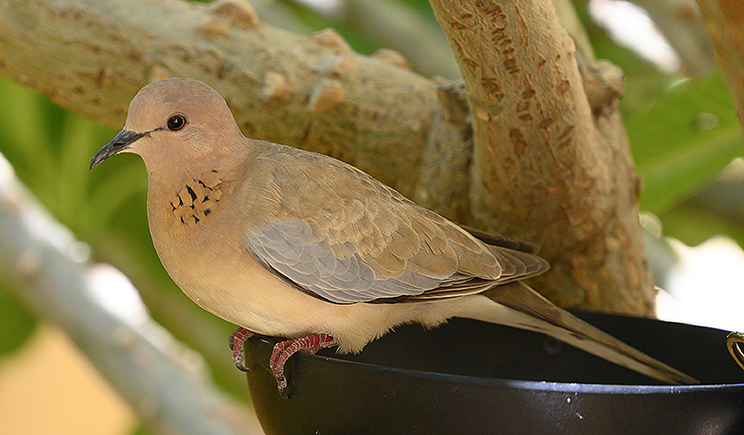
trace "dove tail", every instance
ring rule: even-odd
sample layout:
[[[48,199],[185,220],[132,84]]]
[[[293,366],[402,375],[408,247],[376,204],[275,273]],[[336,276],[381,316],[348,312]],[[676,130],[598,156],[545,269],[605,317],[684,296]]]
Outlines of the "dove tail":
[[[661,381],[671,384],[699,384],[698,380],[662,362],[643,353],[554,305],[523,282],[515,282],[493,288],[481,294],[460,299],[465,304],[457,316],[520,328],[545,334],[614,363]]]

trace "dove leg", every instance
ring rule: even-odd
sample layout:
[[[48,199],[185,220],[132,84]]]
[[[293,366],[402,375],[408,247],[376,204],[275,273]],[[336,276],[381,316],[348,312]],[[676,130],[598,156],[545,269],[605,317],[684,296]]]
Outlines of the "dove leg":
[[[234,363],[239,370],[244,371],[249,371],[249,369],[244,366],[244,357],[243,348],[244,342],[254,335],[254,333],[242,327],[238,327],[229,337],[229,345],[233,352],[232,357]]]
[[[273,349],[269,364],[270,368],[276,379],[279,391],[284,397],[284,390],[287,386],[287,381],[284,372],[284,367],[288,359],[294,354],[298,352],[309,354],[314,354],[322,349],[332,347],[337,345],[336,340],[331,336],[327,334],[319,333],[296,339],[283,341],[276,344]]]

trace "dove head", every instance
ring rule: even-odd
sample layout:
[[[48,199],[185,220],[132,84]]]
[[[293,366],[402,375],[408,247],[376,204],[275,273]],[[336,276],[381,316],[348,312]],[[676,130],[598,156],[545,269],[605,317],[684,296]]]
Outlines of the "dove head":
[[[130,104],[125,127],[106,145],[97,152],[91,163],[91,169],[111,156],[124,152],[136,153],[142,157],[150,173],[206,164],[224,159],[227,155],[235,155],[235,149],[245,142],[224,99],[213,89],[204,83],[197,80],[181,78],[172,78],[154,82],[144,87],[139,91]]]

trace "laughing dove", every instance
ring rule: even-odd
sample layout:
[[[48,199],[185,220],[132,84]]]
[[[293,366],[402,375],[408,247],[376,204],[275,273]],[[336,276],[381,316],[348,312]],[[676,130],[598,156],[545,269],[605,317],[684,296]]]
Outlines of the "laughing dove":
[[[91,168],[117,153],[130,152],[142,156],[148,173],[147,213],[153,243],[166,271],[189,298],[210,312],[241,327],[233,335],[236,364],[241,365],[240,346],[250,332],[289,339],[276,345],[270,363],[281,389],[285,386],[284,363],[295,351],[313,352],[337,344],[339,352],[356,352],[397,325],[415,322],[432,328],[456,316],[541,332],[618,364],[668,383],[695,383],[694,379],[628,346],[557,307],[519,280],[546,272],[549,263],[534,254],[530,244],[465,229],[420,206],[360,170],[328,156],[243,137],[224,99],[208,85],[192,79],[174,78],[154,82],[142,88],[131,103],[125,128],[93,157]]]

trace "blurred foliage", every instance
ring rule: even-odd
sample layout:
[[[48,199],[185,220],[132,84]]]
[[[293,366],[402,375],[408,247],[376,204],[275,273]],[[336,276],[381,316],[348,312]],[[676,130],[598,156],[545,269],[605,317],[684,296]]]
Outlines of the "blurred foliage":
[[[0,357],[17,349],[30,337],[36,326],[37,322],[34,316],[31,314],[12,297],[11,294],[0,285]]]
[[[617,44],[614,40],[610,38],[604,29],[592,21],[585,6],[586,0],[574,0],[577,13],[585,27],[595,52],[596,58],[610,60],[621,68],[624,73],[625,85],[625,93],[620,102],[620,109],[623,114],[628,116],[651,105],[670,85],[679,80],[680,76],[666,73],[660,70],[654,65],[629,49]]]
[[[152,431],[151,433],[146,427],[142,426],[134,430],[131,434],[132,435],[152,435]]]
[[[658,214],[665,213],[705,185],[736,157],[742,155],[742,140],[741,127],[735,114],[735,108],[727,87],[720,74],[708,78],[682,83],[660,96],[652,106],[627,118],[626,125],[636,166],[645,186],[641,202],[642,209]]]
[[[290,1],[280,1],[296,14],[297,18],[312,32],[316,32],[330,27],[338,31],[356,52],[369,55],[380,47],[376,46],[372,40],[366,35],[355,30],[354,27],[346,24],[341,20],[335,20],[314,10],[300,2]]]
[[[18,175],[57,218],[91,246],[96,260],[110,262],[127,274],[141,292],[154,318],[179,338],[204,354],[217,382],[228,391],[246,396],[243,376],[232,366],[226,338],[233,327],[200,309],[186,298],[171,281],[161,266],[150,241],[145,212],[146,176],[141,160],[131,155],[109,160],[94,171],[88,170],[90,159],[116,133],[65,111],[21,86],[0,79],[0,107],[6,108],[0,118],[0,152],[10,160]],[[620,106],[627,119],[627,127],[638,169],[644,181],[643,208],[658,214],[665,226],[665,233],[689,243],[698,243],[717,233],[728,234],[744,246],[744,231],[741,227],[744,200],[740,194],[709,202],[717,191],[714,182],[718,173],[734,156],[742,154],[741,128],[736,121],[728,91],[719,76],[688,81],[678,86],[681,77],[664,73],[629,50],[614,43],[602,29],[591,23],[583,9],[578,9],[598,57],[612,60],[625,71],[626,92]],[[287,0],[272,2],[292,14],[293,29],[300,23],[310,32],[332,26],[343,35],[356,51],[368,54],[379,48],[372,37],[359,31],[340,17],[327,17],[300,3]],[[7,352],[20,346],[33,329],[35,320],[0,287],[0,352]],[[426,0],[401,0],[428,21],[436,23]]]
[[[680,240],[688,245],[696,245],[704,242],[714,236],[723,234],[737,241],[741,247],[744,240],[744,226],[742,226],[744,215],[734,218],[727,216],[715,209],[694,201],[686,201],[664,215],[662,220],[664,227],[665,234],[672,234],[679,235]]]

